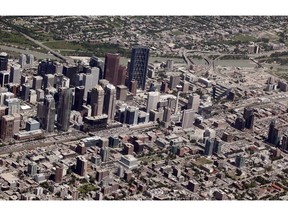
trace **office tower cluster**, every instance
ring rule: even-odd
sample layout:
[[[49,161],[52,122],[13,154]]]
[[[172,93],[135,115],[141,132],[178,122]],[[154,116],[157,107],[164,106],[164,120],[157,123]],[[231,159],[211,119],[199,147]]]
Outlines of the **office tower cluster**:
[[[59,63],[58,61],[47,59],[42,60],[37,63],[33,55],[21,54],[18,60],[8,63],[8,53],[0,53],[0,81],[1,89],[0,93],[2,114],[0,115],[1,139],[8,142],[16,138],[23,140],[31,138],[38,138],[56,130],[66,132],[73,126],[78,129],[89,130],[93,127],[97,129],[118,122],[119,102],[124,103],[131,101],[136,94],[138,89],[145,89],[149,54],[149,49],[141,46],[136,46],[132,48],[130,63],[127,66],[120,64],[121,55],[114,53],[107,53],[104,61],[95,56],[91,57],[89,63],[84,62],[72,63]],[[149,122],[149,112],[141,111],[132,118],[131,111],[131,107],[126,106],[125,111],[128,114],[123,123],[134,124]],[[158,98],[152,99],[152,94],[147,108],[152,110],[157,108]],[[36,115],[26,118],[24,113],[30,109],[35,109]],[[34,70],[35,73],[28,72]]]

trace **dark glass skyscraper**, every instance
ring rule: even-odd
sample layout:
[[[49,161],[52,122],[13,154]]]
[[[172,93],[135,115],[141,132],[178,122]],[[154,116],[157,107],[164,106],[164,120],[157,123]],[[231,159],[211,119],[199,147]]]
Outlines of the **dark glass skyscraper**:
[[[128,80],[130,83],[133,79],[137,81],[138,83],[138,87],[142,89],[145,89],[146,78],[147,72],[148,63],[149,55],[149,49],[146,47],[140,46],[136,46],[132,48],[131,57],[131,61],[129,67],[129,73]]]
[[[59,130],[64,131],[68,131],[69,127],[70,120],[70,116],[72,105],[73,97],[72,92],[72,88],[62,87],[64,88],[60,88],[59,101],[57,113],[57,123]]]
[[[7,53],[2,52],[1,54],[0,52],[0,71],[7,70],[8,66],[8,57]]]
[[[52,95],[46,95],[44,98],[44,104],[43,104],[45,112],[46,115],[44,116],[43,123],[43,128],[48,132],[52,132],[54,131],[55,115],[56,114],[55,101]]]
[[[278,146],[280,142],[280,132],[278,128],[276,128],[276,121],[273,119],[270,124],[269,127],[267,142],[276,146]]]
[[[118,82],[118,78],[119,64],[120,57],[119,54],[113,54],[110,53],[106,54],[105,60],[104,75],[104,79],[108,80],[110,83],[116,86]]]

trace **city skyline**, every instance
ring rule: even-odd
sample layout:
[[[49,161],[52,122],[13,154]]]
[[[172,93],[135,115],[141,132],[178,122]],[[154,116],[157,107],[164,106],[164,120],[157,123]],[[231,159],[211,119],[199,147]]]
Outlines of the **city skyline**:
[[[120,16],[1,16],[0,21],[0,184],[0,200],[287,200],[288,154],[287,128],[288,80],[287,72],[288,48],[287,17],[282,16]]]

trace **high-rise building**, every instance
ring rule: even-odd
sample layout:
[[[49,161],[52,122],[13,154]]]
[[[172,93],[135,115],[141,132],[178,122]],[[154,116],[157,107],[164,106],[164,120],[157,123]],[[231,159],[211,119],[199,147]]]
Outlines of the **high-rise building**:
[[[4,71],[8,69],[8,57],[7,53],[3,52],[1,53],[0,54],[0,71]]]
[[[109,158],[110,152],[110,148],[108,147],[103,147],[102,149],[101,147],[100,153],[102,162],[107,162]]]
[[[43,121],[42,120],[43,129],[47,131],[48,132],[53,132],[54,130],[55,118],[56,112],[55,101],[53,96],[51,95],[46,95],[44,98],[43,105],[44,109],[44,113],[45,113]]]
[[[105,89],[104,102],[104,107],[103,112],[108,115],[108,122],[110,122],[114,120],[116,104],[116,89],[114,85],[110,84],[108,84]]]
[[[78,71],[78,67],[75,65],[64,65],[63,68],[63,74],[70,79],[70,85],[75,86],[77,78]]]
[[[10,73],[9,71],[0,71],[0,83],[1,87],[3,87],[7,84],[9,83],[10,77],[9,79]]]
[[[164,107],[163,121],[166,122],[170,122],[171,118],[171,112],[172,114],[171,108],[168,107]]]
[[[70,122],[70,117],[72,105],[73,97],[73,93],[71,88],[63,87],[61,89],[60,87],[59,97],[59,101],[57,113],[57,123],[59,130],[64,131],[68,131]]]
[[[188,103],[187,105],[187,109],[192,109],[193,111],[198,112],[199,107],[200,103],[200,95],[196,94],[193,94],[189,95]]]
[[[82,156],[78,156],[77,158],[76,169],[75,171],[78,175],[82,176],[86,176],[87,175],[87,171],[88,161]]]
[[[254,110],[250,108],[244,108],[244,112],[243,116],[245,120],[245,128],[249,129],[253,129],[254,121]]]
[[[104,64],[103,60],[102,60],[99,58],[95,56],[92,56],[90,59],[89,65],[92,67],[97,67],[99,70],[99,80],[104,78]]]
[[[10,69],[10,83],[15,83],[19,84],[20,83],[21,73],[21,68],[19,64],[13,64]]]
[[[164,68],[168,71],[172,71],[173,69],[173,62],[174,64],[173,60],[168,59],[166,62],[166,67]]]
[[[37,163],[33,162],[32,162],[28,164],[28,167],[27,172],[30,176],[34,177],[37,173]]]
[[[127,68],[124,66],[120,65],[119,67],[118,74],[118,80],[117,85],[124,85],[125,83],[125,81],[127,77]]]
[[[182,128],[184,129],[192,127],[194,123],[195,119],[195,111],[191,109],[187,109],[189,110],[185,110],[183,111],[182,124]]]
[[[31,87],[28,83],[24,83],[22,86],[21,95],[21,99],[25,101],[29,100],[30,89]]]
[[[32,87],[34,90],[41,89],[42,88],[42,84],[43,78],[40,76],[34,76],[33,78],[33,82]]]
[[[129,91],[133,94],[131,95],[135,96],[137,92],[137,88],[138,84],[136,80],[131,80],[129,84]]]
[[[90,103],[92,108],[92,112],[91,115],[94,116],[98,116],[103,114],[104,96],[104,92],[103,88],[99,85],[97,85],[92,89],[91,94]]]
[[[43,60],[39,63],[38,68],[38,75],[42,76],[43,78],[45,74],[55,74],[56,72],[56,66],[53,60],[47,59],[49,60]]]
[[[276,128],[276,121],[274,120],[272,120],[269,126],[269,128],[267,142],[276,146],[278,146],[280,143],[280,132],[278,128]]]
[[[43,89],[54,87],[55,78],[54,74],[46,74],[44,75],[43,84]]]
[[[28,55],[27,56],[27,63],[28,65],[32,65],[34,62],[34,55],[30,54]]]
[[[109,53],[105,56],[104,74],[104,79],[108,80],[109,82],[115,86],[118,84],[118,80],[119,64],[120,57],[119,54],[115,54]]]
[[[180,82],[180,75],[178,74],[174,74],[170,76],[169,88],[171,89],[175,89],[178,84],[179,86]]]
[[[85,100],[87,97],[88,91],[92,90],[92,88],[93,88],[98,84],[99,78],[99,69],[95,67],[93,67],[92,69],[91,67],[90,73],[87,73],[83,75],[83,86],[85,87],[84,98]]]
[[[20,100],[17,98],[9,98],[11,99],[6,99],[4,103],[8,108],[8,115],[16,114],[20,113]]]
[[[130,83],[133,79],[137,81],[138,85],[138,87],[144,90],[145,88],[147,71],[149,56],[149,49],[146,47],[140,46],[136,46],[132,48],[131,57],[131,61],[129,65],[129,72],[128,79]]]
[[[129,106],[126,108],[125,123],[131,125],[136,125],[138,122],[139,108],[137,107],[131,106]]]
[[[21,68],[24,68],[26,64],[27,60],[26,55],[24,54],[20,54],[19,59],[19,63],[21,66]]]
[[[119,145],[119,137],[115,135],[111,135],[109,138],[109,147],[112,148],[117,148]]]
[[[55,183],[60,183],[62,182],[63,174],[64,169],[62,163],[61,165],[57,165],[56,167],[55,174]]]
[[[82,107],[84,100],[84,95],[85,87],[83,86],[79,86],[75,88],[75,95],[74,106],[74,110],[79,111],[83,110],[82,109]]]
[[[149,112],[151,110],[157,109],[157,105],[160,99],[160,93],[158,92],[148,92],[148,96],[147,103],[146,111]]]
[[[235,159],[235,164],[237,168],[240,168],[244,166],[245,164],[245,158],[241,155],[237,155]]]
[[[281,144],[281,148],[286,151],[288,151],[288,134],[287,133],[283,135]]]
[[[11,140],[13,138],[14,132],[14,122],[15,118],[11,115],[6,115],[2,117],[1,124],[1,139],[6,142],[7,141]]]
[[[245,126],[245,120],[242,116],[238,116],[235,121],[235,124],[234,125],[236,129],[240,130],[244,130]]]
[[[218,156],[221,152],[222,148],[222,141],[217,139],[214,140],[213,152],[214,154],[218,154]]]
[[[214,140],[209,138],[207,139],[206,139],[205,143],[205,147],[204,154],[207,156],[211,156],[213,152],[214,144]]]
[[[126,101],[128,92],[128,88],[124,85],[120,85],[116,86],[116,98],[117,100]]]

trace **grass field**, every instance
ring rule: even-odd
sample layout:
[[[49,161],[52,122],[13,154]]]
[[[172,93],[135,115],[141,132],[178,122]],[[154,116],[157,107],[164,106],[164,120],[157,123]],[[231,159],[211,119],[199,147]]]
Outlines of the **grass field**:
[[[105,56],[107,52],[108,53],[118,53],[122,56],[125,57],[129,57],[130,55],[130,50],[126,49],[123,48],[118,45],[106,43],[92,44],[91,44],[87,42],[80,43],[62,40],[59,41],[55,41],[45,42],[43,44],[54,50],[60,50],[63,55],[92,55]]]
[[[14,32],[8,32],[0,30],[0,42],[3,43],[11,44],[23,47],[23,46],[26,47],[31,48],[36,45],[35,44],[27,39],[22,35],[18,33]]]
[[[236,41],[240,41],[242,43],[246,43],[254,41],[258,40],[257,39],[257,38],[251,35],[244,34],[242,35],[235,35],[235,36],[231,38],[231,40]]]

